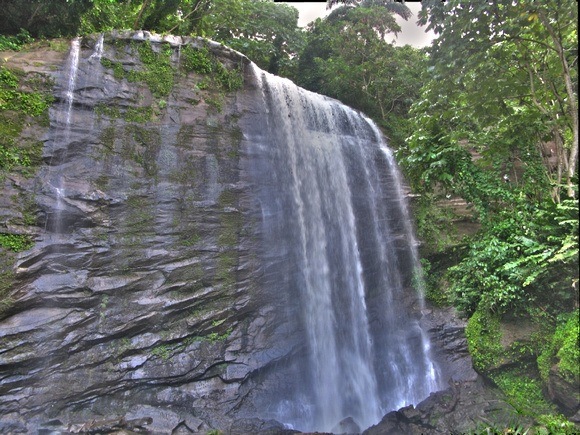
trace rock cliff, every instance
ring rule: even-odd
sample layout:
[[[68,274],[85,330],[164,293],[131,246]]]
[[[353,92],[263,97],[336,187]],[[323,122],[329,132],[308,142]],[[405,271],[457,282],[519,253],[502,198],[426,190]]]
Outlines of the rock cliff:
[[[34,247],[18,256],[14,267],[16,285],[11,288],[10,303],[2,315],[1,389],[2,429],[9,431],[32,430],[50,422],[72,423],[116,417],[154,419],[149,429],[164,431],[182,426],[192,430],[223,426],[245,396],[243,382],[249,374],[272,364],[286,352],[269,342],[269,300],[254,283],[260,272],[255,257],[255,228],[242,168],[240,115],[252,108],[250,82],[245,93],[235,92],[248,78],[244,71],[249,61],[240,55],[213,43],[121,33],[107,36],[101,48],[96,37],[82,39],[76,66],[65,62],[67,52],[48,51],[47,57],[17,53],[6,64],[53,78],[56,101],[50,110],[50,125],[32,131],[44,142],[42,164],[35,177],[7,177],[2,197],[4,210],[18,208],[10,202],[18,188],[35,196],[35,225],[18,228],[34,232]],[[77,68],[71,95],[66,95],[71,68]],[[208,72],[218,65],[222,80]],[[196,48],[188,54],[182,47]]]
[[[21,72],[27,79],[42,78],[55,99],[45,123],[26,118],[20,137],[42,144],[36,171],[9,172],[4,178],[0,201],[2,234],[27,236],[33,243],[17,255],[2,248],[0,338],[0,433],[48,431],[88,432],[144,429],[159,433],[206,432],[214,428],[232,433],[292,433],[278,422],[260,418],[269,398],[260,392],[285,388],[292,383],[292,356],[305,351],[292,319],[279,315],[289,296],[262,284],[270,272],[260,260],[260,209],[249,178],[248,131],[259,132],[265,108],[247,58],[222,46],[199,39],[119,32],[74,40],[72,48],[5,55],[4,66]],[[452,315],[431,314],[424,319],[434,336],[437,352],[454,382],[478,383],[465,348],[462,324],[448,324]],[[444,409],[449,399],[442,393],[420,408],[422,413],[440,413],[434,404],[440,399]]]

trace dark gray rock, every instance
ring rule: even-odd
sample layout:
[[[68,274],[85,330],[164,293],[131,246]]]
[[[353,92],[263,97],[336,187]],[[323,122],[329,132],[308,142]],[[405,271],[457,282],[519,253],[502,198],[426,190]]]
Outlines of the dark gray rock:
[[[337,434],[357,434],[361,432],[361,428],[357,423],[352,417],[347,417],[339,422],[332,430],[332,433]]]
[[[44,138],[43,164],[34,179],[7,179],[0,200],[2,225],[22,217],[12,198],[22,190],[35,199],[38,216],[35,247],[21,254],[14,265],[15,283],[9,292],[13,302],[0,318],[0,417],[2,432],[30,432],[57,418],[64,426],[102,420],[151,418],[150,430],[158,433],[228,427],[244,396],[239,392],[254,372],[287,354],[293,347],[274,338],[272,299],[258,284],[262,272],[256,259],[255,211],[240,161],[243,155],[240,120],[253,91],[222,93],[215,88],[199,89],[196,85],[205,77],[181,71],[170,94],[162,99],[154,96],[145,81],[128,81],[102,65],[95,50],[96,38],[82,39],[70,115],[66,98],[68,64],[59,56],[40,57],[36,64],[37,71],[54,77],[56,103],[50,113],[50,127],[31,132]],[[134,45],[147,38],[157,50],[164,41],[173,47],[173,66],[178,73],[178,47],[185,43],[201,46],[200,40],[118,32],[106,37],[101,56],[130,70],[144,70]],[[227,68],[241,68],[243,76],[248,59],[215,43],[209,47]],[[28,65],[17,56],[12,66]],[[210,103],[221,98],[221,110]]]
[[[564,377],[560,372],[557,365],[555,365],[550,369],[547,386],[548,395],[561,409],[565,415],[572,416],[580,412],[580,386],[578,382],[574,382]]]
[[[249,419],[242,419],[234,421],[231,425],[227,433],[233,435],[259,434],[260,435],[287,435],[299,433],[298,431],[286,428],[283,424],[275,420],[264,420],[257,418],[253,418]]]
[[[362,435],[409,435],[432,434],[455,434],[470,433],[476,430],[482,430],[487,427],[496,430],[512,427],[517,424],[525,426],[532,424],[532,420],[519,414],[514,408],[505,401],[505,397],[497,390],[486,386],[481,379],[472,381],[452,382],[449,389],[431,394],[431,396],[416,406],[409,406],[385,415],[381,422],[364,431]]]
[[[445,369],[444,378],[453,382],[474,381],[477,379],[478,375],[473,368],[472,360],[468,350],[467,342],[465,334],[466,321],[458,316],[454,308],[449,307],[445,308],[430,307],[424,310],[422,321],[424,327],[428,331],[433,345],[433,349],[439,359],[445,363],[441,365]]]

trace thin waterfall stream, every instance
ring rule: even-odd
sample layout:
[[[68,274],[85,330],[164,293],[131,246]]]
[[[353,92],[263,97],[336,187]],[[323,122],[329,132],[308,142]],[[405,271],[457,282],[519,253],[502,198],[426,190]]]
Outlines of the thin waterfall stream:
[[[73,115],[74,93],[76,85],[80,56],[80,38],[77,37],[72,40],[66,66],[66,72],[63,78],[64,84],[61,103],[57,109],[56,120],[56,126],[57,130],[53,133],[55,150],[50,159],[49,168],[61,165],[66,163],[71,133],[71,129],[73,126]],[[57,168],[53,171],[49,169],[49,184],[54,189],[56,200],[56,204],[53,216],[49,216],[46,223],[47,228],[57,234],[61,234],[65,230],[62,217],[62,214],[65,207],[66,190],[65,185],[65,171]]]
[[[297,386],[281,393],[270,415],[300,430],[330,431],[343,419],[350,417],[363,429],[377,423],[385,413],[422,400],[441,387],[439,370],[431,355],[428,336],[420,325],[420,312],[423,308],[421,278],[416,245],[396,163],[379,130],[368,118],[334,100],[301,89],[288,80],[271,75],[254,67],[256,82],[269,113],[250,139],[253,170],[259,190],[267,267],[272,285],[288,295],[287,316],[295,320],[303,332],[303,351],[293,366]],[[410,313],[410,304],[416,308],[417,314]]]

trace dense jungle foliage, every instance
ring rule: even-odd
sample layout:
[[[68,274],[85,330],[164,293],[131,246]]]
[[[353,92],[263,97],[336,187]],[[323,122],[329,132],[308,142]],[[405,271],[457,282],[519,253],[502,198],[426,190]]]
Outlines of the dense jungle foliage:
[[[203,36],[224,43],[247,55],[265,70],[290,78],[307,89],[334,97],[366,113],[383,129],[396,153],[416,197],[413,204],[423,251],[429,296],[435,303],[454,304],[469,320],[468,335],[476,367],[483,373],[492,366],[499,350],[496,323],[505,318],[526,318],[538,325],[539,334],[526,356],[526,373],[540,373],[536,381],[524,384],[510,373],[496,373],[493,378],[504,391],[541,391],[551,367],[558,366],[571,382],[579,383],[578,300],[578,29],[577,2],[572,0],[463,2],[458,0],[423,0],[419,22],[436,33],[436,38],[426,50],[387,44],[385,35],[400,32],[395,16],[413,20],[406,5],[389,0],[329,1],[335,7],[327,18],[314,21],[305,29],[297,27],[298,10],[285,4],[259,0],[0,0],[0,50],[20,50],[39,38],[67,37],[116,29],[142,29],[163,33]],[[0,110],[26,99],[14,93],[11,73],[1,70]],[[0,144],[1,171],[8,170],[23,158],[13,142]],[[452,232],[458,221],[469,221],[477,231],[461,237]],[[447,205],[450,199],[465,201],[468,210],[457,217]],[[546,415],[545,407],[528,406],[528,412]]]

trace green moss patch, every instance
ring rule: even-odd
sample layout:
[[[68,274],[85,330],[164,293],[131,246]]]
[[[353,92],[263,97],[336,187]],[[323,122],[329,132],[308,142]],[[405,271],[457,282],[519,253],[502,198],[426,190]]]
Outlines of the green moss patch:
[[[226,92],[232,92],[238,90],[243,86],[243,76],[240,68],[229,69],[223,64],[205,47],[197,48],[190,45],[182,47],[181,54],[181,68],[187,73],[195,73],[210,76],[210,80],[204,80],[197,86],[203,90],[212,88]]]
[[[538,358],[538,365],[542,379],[547,380],[551,367],[556,364],[561,375],[570,382],[575,383],[580,382],[580,362],[579,311],[577,310],[564,316],[564,321],[555,329],[554,333],[545,349]]]
[[[515,369],[495,374],[491,377],[497,386],[506,394],[508,401],[519,413],[526,415],[534,416],[551,413],[555,410],[553,406],[547,402],[542,393],[542,384],[540,380],[522,374],[520,370]]]
[[[474,366],[478,371],[484,372],[494,367],[499,361],[503,353],[503,349],[500,342],[501,338],[500,323],[498,317],[484,310],[477,310],[468,321],[465,333],[467,338],[469,351],[472,357]]]
[[[40,141],[21,138],[23,128],[29,124],[47,125],[48,109],[55,99],[50,92],[53,85],[52,81],[46,77],[38,74],[26,74],[21,71],[8,69],[0,66],[0,170],[9,171],[18,168],[30,168],[40,163],[42,146]]]

